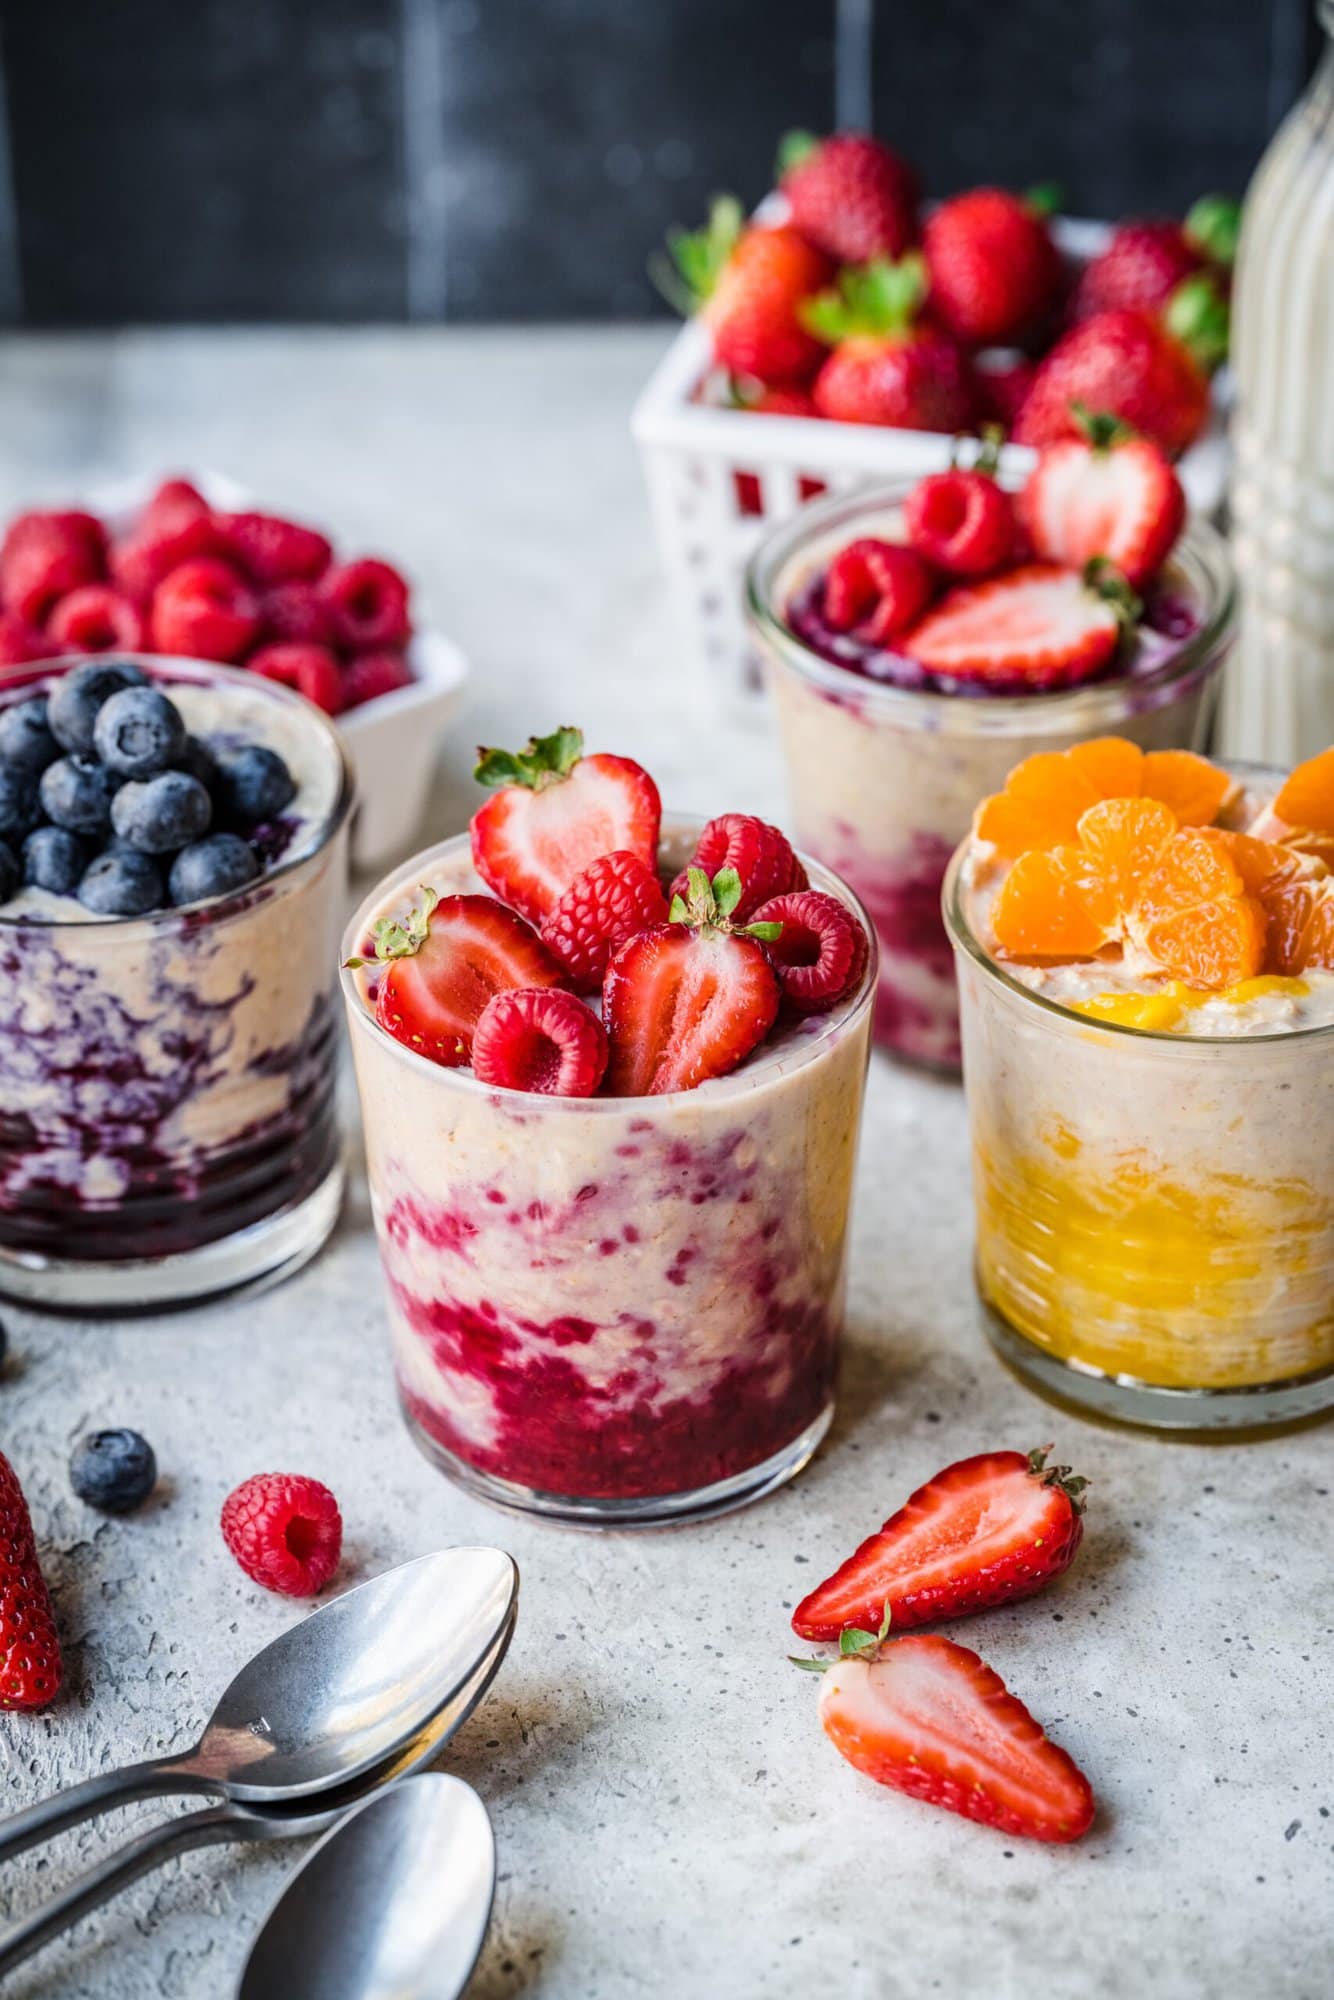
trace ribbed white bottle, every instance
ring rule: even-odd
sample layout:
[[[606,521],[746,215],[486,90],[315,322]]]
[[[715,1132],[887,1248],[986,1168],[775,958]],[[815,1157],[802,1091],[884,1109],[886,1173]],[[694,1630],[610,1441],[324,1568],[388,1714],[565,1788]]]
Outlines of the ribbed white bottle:
[[[1238,397],[1234,429],[1235,463],[1231,493],[1234,548],[1242,595],[1239,644],[1226,672],[1220,728],[1222,754],[1288,766],[1334,742],[1334,43],[1329,40],[1307,92],[1275,135],[1253,178],[1245,203],[1233,295],[1233,351]],[[1327,36],[1334,34],[1334,0],[1320,0],[1319,15]]]

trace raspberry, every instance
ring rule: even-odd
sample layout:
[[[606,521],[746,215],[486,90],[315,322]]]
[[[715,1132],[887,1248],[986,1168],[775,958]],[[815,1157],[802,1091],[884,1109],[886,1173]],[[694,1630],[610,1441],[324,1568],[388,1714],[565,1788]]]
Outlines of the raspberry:
[[[381,560],[366,558],[329,570],[322,579],[322,592],[332,611],[338,640],[352,653],[402,645],[411,634],[408,610],[408,586],[396,570]]]
[[[173,506],[165,506],[155,515],[149,510],[126,540],[112,548],[109,565],[113,581],[122,592],[145,607],[149,605],[159,584],[181,565],[220,554],[220,538],[209,513],[187,512],[187,503],[179,501]]]
[[[863,927],[843,903],[822,892],[807,890],[773,899],[757,910],[755,921],[782,923],[782,932],[766,948],[773,963],[789,1009],[801,1016],[827,1011],[858,988],[866,967],[870,949]]]
[[[608,961],[616,949],[630,937],[667,920],[668,906],[659,879],[640,857],[628,850],[615,850],[595,860],[570,883],[543,923],[540,935],[570,976],[577,992],[600,992]]]
[[[600,1019],[575,996],[554,988],[512,988],[496,993],[483,1009],[474,1031],[471,1056],[475,1076],[485,1085],[553,1095],[586,1097],[596,1094],[608,1062],[608,1037]]]
[[[916,622],[933,595],[933,578],[923,559],[911,549],[872,538],[857,539],[832,558],[824,583],[824,614],[829,625],[839,632],[856,630],[857,636],[870,644],[884,644]]]
[[[309,644],[279,644],[262,647],[245,662],[250,671],[297,690],[327,714],[337,714],[344,704],[343,682],[335,655],[326,647]]]
[[[724,867],[735,869],[743,884],[741,900],[730,915],[733,925],[749,923],[759,903],[808,886],[805,871],[782,831],[752,816],[733,813],[714,818],[703,829],[690,865],[700,868],[711,879]],[[672,894],[687,894],[686,871],[682,871],[672,886]]]
[[[351,708],[411,684],[413,676],[401,652],[386,650],[357,654],[344,667],[342,677],[342,699],[344,708]]]
[[[191,482],[182,477],[173,477],[161,482],[139,515],[135,530],[137,535],[147,528],[162,530],[192,517],[208,516],[211,511],[205,498]]]
[[[908,543],[937,568],[962,576],[981,577],[1001,569],[1012,557],[1015,540],[1015,517],[1010,496],[987,473],[954,469],[923,478],[908,495],[902,508]]]
[[[259,628],[259,607],[253,593],[234,567],[218,558],[203,558],[182,564],[162,580],[153,595],[150,624],[153,646],[161,653],[222,662],[237,662],[249,652]]]
[[[34,511],[18,515],[10,525],[0,549],[0,591],[7,609],[31,624],[41,625],[58,599],[82,584],[99,581],[106,572],[106,535],[100,523],[90,514],[75,511],[49,512]]]
[[[265,587],[293,581],[315,581],[327,570],[332,556],[331,542],[319,532],[277,516],[254,512],[230,514],[220,513],[213,516],[224,550],[255,583]]]
[[[52,657],[53,648],[43,633],[15,612],[0,612],[0,666],[17,665]]]
[[[334,1494],[319,1481],[298,1475],[265,1472],[248,1478],[227,1497],[221,1511],[221,1529],[227,1546],[246,1575],[266,1589],[292,1596],[314,1596],[329,1580],[337,1568],[342,1546],[342,1520]]]
[[[146,643],[145,620],[136,604],[107,584],[85,584],[60,599],[47,622],[46,632],[57,649],[63,652],[92,653],[115,651],[141,651]]]
[[[273,643],[307,643],[331,645],[335,637],[332,613],[316,586],[311,582],[293,581],[278,585],[262,593],[260,601],[262,630],[265,641]]]

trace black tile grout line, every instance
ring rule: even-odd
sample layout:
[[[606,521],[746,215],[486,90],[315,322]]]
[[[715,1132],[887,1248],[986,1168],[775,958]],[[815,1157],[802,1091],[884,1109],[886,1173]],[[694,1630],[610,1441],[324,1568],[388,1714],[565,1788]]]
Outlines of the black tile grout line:
[[[446,58],[443,10],[447,0],[400,0],[401,146],[405,216],[405,276],[406,316],[409,322],[435,322],[448,317],[448,166],[446,154],[443,67]]]
[[[834,129],[868,132],[872,129],[872,56],[874,25],[874,0],[835,0]]]
[[[23,293],[18,220],[8,108],[7,80],[4,62],[3,38],[0,34],[0,325],[17,326],[23,319]]]

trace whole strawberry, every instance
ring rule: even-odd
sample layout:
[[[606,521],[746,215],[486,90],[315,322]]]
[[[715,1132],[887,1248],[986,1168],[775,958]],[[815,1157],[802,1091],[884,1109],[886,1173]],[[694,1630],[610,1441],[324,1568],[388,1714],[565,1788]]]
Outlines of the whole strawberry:
[[[823,292],[804,308],[804,322],[835,348],[815,379],[812,393],[817,410],[824,417],[841,421],[949,433],[970,427],[976,413],[976,387],[968,360],[952,337],[918,314],[925,287],[925,270],[920,256],[911,252],[896,265],[877,261],[861,269],[844,269],[835,290]]]
[[[740,204],[728,196],[715,200],[707,229],[699,233],[674,232],[668,243],[678,276],[659,273],[663,290],[686,312],[701,312],[711,332],[715,361],[732,374],[756,379],[767,385],[801,384],[813,374],[823,354],[820,341],[803,323],[799,311],[803,301],[829,281],[831,263],[793,228],[768,228],[745,223]]]
[[[1131,308],[1162,313],[1181,284],[1203,270],[1217,272],[1220,298],[1235,254],[1239,220],[1239,204],[1211,195],[1195,203],[1183,222],[1161,219],[1129,220],[1117,226],[1105,248],[1084,266],[1071,301],[1071,318],[1079,322],[1103,311]]]
[[[1013,435],[1016,442],[1036,447],[1081,434],[1074,404],[1107,413],[1176,456],[1192,442],[1202,428],[1208,409],[1207,375],[1182,340],[1151,315],[1131,309],[1098,314],[1068,332],[1040,364],[1017,417]]]
[[[1062,269],[1044,214],[1038,204],[997,188],[978,188],[942,203],[927,220],[922,242],[930,280],[930,302],[933,313],[960,340],[971,346],[1014,345],[1032,333],[1055,303]]]
[[[920,191],[915,173],[905,161],[870,135],[840,132],[821,142],[805,131],[787,136],[780,151],[780,187],[788,202],[791,223],[810,243],[840,264],[862,264],[877,258],[896,259],[918,238],[917,213]]]
[[[63,1678],[63,1666],[50,1596],[39,1566],[30,1514],[17,1477],[8,1459],[0,1452],[0,1711],[41,1709],[52,1702]]]

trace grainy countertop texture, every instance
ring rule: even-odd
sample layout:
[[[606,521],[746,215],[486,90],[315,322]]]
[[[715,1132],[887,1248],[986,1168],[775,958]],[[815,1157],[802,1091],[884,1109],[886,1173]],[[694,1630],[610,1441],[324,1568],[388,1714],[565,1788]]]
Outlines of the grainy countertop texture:
[[[63,1323],[7,1312],[14,1357],[0,1389],[0,1435],[29,1492],[67,1646],[71,1688],[48,1715],[0,1720],[0,1805],[18,1808],[59,1783],[191,1741],[234,1668],[301,1611],[252,1587],[224,1553],[216,1525],[221,1497],[244,1475],[279,1465],[327,1478],[343,1504],[348,1583],[445,1542],[497,1540],[515,1553],[524,1578],[518,1635],[494,1691],[445,1756],[492,1810],[501,1867],[494,1924],[472,1992],[576,2000],[731,1995],[1046,2000],[1321,2000],[1330,1990],[1329,1916],[1334,1904],[1334,1546],[1330,1431],[1206,1449],[1096,1429],[1049,1410],[1009,1378],[983,1344],[971,1287],[965,1122],[958,1090],[873,1062],[860,1169],[845,1372],[836,1429],[804,1477],[749,1513],[668,1535],[593,1537],[503,1518],[453,1490],[411,1448],[395,1414],[364,1181],[356,1175],[338,1235],[314,1267],[263,1298],[148,1323]],[[784,811],[778,753],[764,730],[714,722],[694,700],[652,541],[626,416],[664,334],[660,333],[190,333],[8,341],[0,374],[0,504],[69,497],[124,473],[211,467],[411,569],[434,616],[473,656],[470,709],[447,745],[425,838],[456,829],[469,811],[469,747],[570,721],[653,766],[666,800],[683,809]],[[820,1735],[814,1683],[788,1666],[787,1610],[921,1479],[962,1453],[1050,1438],[1094,1480],[1084,1552],[1047,1596],[960,1627],[1087,1770],[1102,1806],[1095,1832],[1070,1851],[1025,1845],[896,1797],[852,1773]],[[12,1978],[14,2000],[208,2000],[229,1994],[257,1919],[299,1857],[281,1847],[210,1851],[167,1865]],[[105,1522],[71,1496],[66,1453],[84,1426],[128,1422],[153,1440],[164,1473],[158,1497],[138,1518]],[[137,1807],[3,1870],[0,1909],[15,1915],[154,1807]]]

